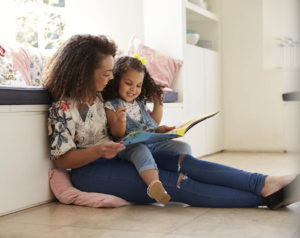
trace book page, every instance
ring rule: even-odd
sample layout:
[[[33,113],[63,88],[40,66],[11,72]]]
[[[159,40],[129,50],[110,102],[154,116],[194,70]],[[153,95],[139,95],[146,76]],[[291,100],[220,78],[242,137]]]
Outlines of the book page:
[[[190,120],[186,120],[179,124],[179,126],[172,130],[166,133],[167,134],[177,134],[183,137],[186,132],[187,131],[195,125],[200,122],[217,114],[219,112],[213,112],[215,113],[211,113],[204,115],[199,116],[194,118]]]
[[[218,112],[214,113],[212,113],[201,116],[196,117],[190,120],[183,121],[180,126],[166,133],[154,133],[143,131],[139,131],[130,133],[118,141],[126,146],[129,145],[136,143],[141,143],[141,142],[146,144],[151,143],[155,143],[172,139],[184,136],[185,133],[191,128],[198,123],[199,123],[217,114]]]
[[[157,133],[153,133],[141,131],[137,132],[133,132],[122,138],[119,142],[126,146],[129,145],[137,143],[143,143],[148,144],[165,141],[179,137],[179,135],[175,134],[169,134]]]

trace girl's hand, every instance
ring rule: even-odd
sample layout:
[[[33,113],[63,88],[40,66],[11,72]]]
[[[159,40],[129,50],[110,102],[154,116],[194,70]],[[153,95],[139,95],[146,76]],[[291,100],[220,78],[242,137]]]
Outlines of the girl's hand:
[[[119,106],[116,111],[116,113],[117,119],[121,122],[125,122],[126,120],[126,109],[125,107],[121,107]]]
[[[155,104],[159,104],[159,106],[161,101],[162,95],[158,95],[156,92],[153,96],[153,103]]]
[[[165,133],[176,128],[175,126],[170,127],[165,125],[161,125],[163,126],[159,126],[156,131],[158,133]]]
[[[98,157],[103,157],[107,159],[111,159],[115,157],[119,152],[125,149],[125,146],[119,143],[116,143],[112,141],[108,141],[101,143],[102,144],[96,146],[96,153],[100,156]]]

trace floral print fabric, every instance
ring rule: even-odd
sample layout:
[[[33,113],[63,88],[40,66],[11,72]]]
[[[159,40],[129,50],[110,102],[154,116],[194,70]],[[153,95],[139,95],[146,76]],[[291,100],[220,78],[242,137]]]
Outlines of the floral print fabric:
[[[0,44],[0,85],[19,86],[40,86],[41,84],[43,71],[51,55],[47,55],[44,53],[40,52],[40,50],[31,46],[27,44],[23,44],[16,46],[5,48],[3,44]]]
[[[70,100],[55,101],[49,109],[48,122],[48,131],[50,142],[50,158],[55,161],[60,156],[73,149],[81,149],[100,144],[105,141],[112,140],[108,135],[107,128],[107,121],[103,103],[100,95],[95,101],[93,105],[87,105],[88,109],[84,118],[84,120],[78,109],[78,107],[74,101]]]
[[[27,50],[29,51],[30,55],[30,61],[31,59],[29,74],[30,74],[31,84],[31,85],[35,86],[39,86],[41,85],[42,77],[43,72],[46,65],[50,57],[45,54],[42,53],[37,49],[33,47],[29,46],[27,46]]]
[[[2,44],[0,44],[0,85],[17,86],[26,86],[26,84],[20,72],[14,67],[12,58],[11,57],[8,53],[8,52]]]

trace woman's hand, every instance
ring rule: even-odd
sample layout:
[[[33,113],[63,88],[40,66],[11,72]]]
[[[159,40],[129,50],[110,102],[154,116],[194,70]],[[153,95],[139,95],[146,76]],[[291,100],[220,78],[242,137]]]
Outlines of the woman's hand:
[[[121,122],[125,122],[126,120],[126,109],[125,107],[121,107],[119,106],[116,111],[116,113],[117,119]]]
[[[161,125],[163,126],[159,126],[156,131],[158,133],[165,133],[176,128],[175,126],[169,127],[171,126]]]
[[[99,145],[93,146],[86,149],[77,149],[71,150],[66,153],[56,160],[55,161],[57,167],[62,169],[75,168],[79,168],[87,164],[96,160],[100,157],[104,157],[105,158],[110,159],[117,155],[118,153],[124,149],[125,149],[125,146],[119,143],[116,143],[112,141],[108,141],[104,142]]]
[[[125,149],[125,146],[119,143],[118,143],[111,141],[107,141],[100,144],[101,145],[96,146],[96,151],[99,157],[103,157],[107,159],[110,159],[114,157],[121,151]]]

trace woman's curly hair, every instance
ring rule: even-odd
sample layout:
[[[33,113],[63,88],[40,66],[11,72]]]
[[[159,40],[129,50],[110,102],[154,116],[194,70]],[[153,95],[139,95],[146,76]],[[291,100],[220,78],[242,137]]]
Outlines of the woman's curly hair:
[[[90,99],[96,99],[97,93],[94,78],[94,71],[101,66],[101,61],[107,56],[116,56],[117,47],[115,43],[107,37],[103,35],[95,36],[87,34],[81,35],[74,35],[59,48],[50,60],[43,74],[43,86],[48,89],[54,101],[58,101],[64,98],[69,98],[74,100],[79,103],[83,103]]]
[[[142,86],[141,92],[137,99],[144,103],[149,102],[154,102],[154,96],[157,95],[161,104],[163,100],[163,86],[157,85],[151,77],[145,66],[141,62],[141,61],[133,57],[123,56],[118,59],[114,66],[113,71],[114,79],[109,81],[108,85],[104,89],[102,93],[104,100],[109,100],[117,98],[120,98],[119,91],[120,80],[125,73],[129,70],[135,70],[139,72],[144,72],[144,78]]]

